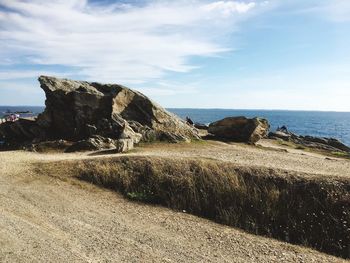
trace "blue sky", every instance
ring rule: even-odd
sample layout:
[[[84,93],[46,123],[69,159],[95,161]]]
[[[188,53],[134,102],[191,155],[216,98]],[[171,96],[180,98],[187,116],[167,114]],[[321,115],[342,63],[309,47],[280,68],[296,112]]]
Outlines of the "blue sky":
[[[45,96],[39,87],[37,77],[42,74],[84,80],[123,84],[142,92],[166,107],[265,109],[318,110],[350,111],[350,0],[307,0],[231,1],[181,0],[177,1],[155,0],[134,1],[36,0],[0,0],[0,105],[44,105]]]

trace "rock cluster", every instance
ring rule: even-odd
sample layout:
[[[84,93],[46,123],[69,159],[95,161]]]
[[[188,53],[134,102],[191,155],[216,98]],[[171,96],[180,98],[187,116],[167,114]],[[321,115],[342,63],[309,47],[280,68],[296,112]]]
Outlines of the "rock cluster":
[[[112,84],[105,84],[76,81],[45,76],[40,76],[39,82],[46,95],[46,110],[35,120],[22,120],[12,123],[0,124],[0,135],[10,142],[16,143],[31,142],[35,143],[45,141],[64,139],[75,142],[68,151],[79,150],[90,150],[115,148],[121,151],[126,151],[132,148],[134,144],[144,141],[164,140],[172,142],[185,141],[199,138],[197,130],[149,99],[145,95],[120,85]]]
[[[240,142],[255,143],[261,139],[267,136],[269,129],[270,125],[266,119],[258,118],[252,118],[252,119],[244,117],[228,117],[210,124],[208,130],[209,133],[215,136],[215,138],[231,141]]]
[[[280,139],[284,141],[288,141],[306,147],[318,149],[333,152],[343,152],[350,153],[350,148],[338,140],[333,138],[318,137],[310,136],[303,136],[295,134],[291,132],[285,127],[281,128],[283,129],[278,129],[274,132],[270,132],[268,136],[271,139]]]

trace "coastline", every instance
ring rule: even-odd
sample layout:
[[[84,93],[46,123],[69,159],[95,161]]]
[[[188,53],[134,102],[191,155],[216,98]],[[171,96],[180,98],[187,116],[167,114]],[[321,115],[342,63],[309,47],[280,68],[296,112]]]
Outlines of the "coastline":
[[[337,139],[350,146],[350,112],[320,111],[304,111],[282,110],[236,109],[209,109],[187,108],[166,108],[171,112],[179,116],[184,119],[188,116],[196,122],[208,124],[209,123],[228,116],[243,116],[254,117],[258,116],[267,118],[271,124],[271,130],[275,130],[279,126],[285,125],[293,132],[300,135],[310,135],[320,137],[332,137]],[[41,113],[45,108],[45,106],[36,106],[32,109],[31,106],[11,106],[11,109],[7,106],[0,106],[0,113],[4,114],[8,108],[12,111],[20,110],[30,110],[37,114]]]

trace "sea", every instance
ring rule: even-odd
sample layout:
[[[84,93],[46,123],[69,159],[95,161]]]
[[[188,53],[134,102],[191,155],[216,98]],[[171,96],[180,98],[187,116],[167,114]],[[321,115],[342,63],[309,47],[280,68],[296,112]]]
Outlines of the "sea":
[[[168,108],[169,111],[184,119],[188,117],[192,119],[195,122],[207,124],[226,117],[233,116],[260,117],[268,119],[271,126],[271,131],[276,130],[276,128],[284,125],[292,132],[301,135],[308,135],[322,137],[332,137],[338,139],[348,145],[350,145],[350,112],[335,112],[313,111],[299,111],[277,110],[250,110],[228,109],[200,109],[178,108]],[[31,113],[21,114],[22,117],[35,116],[44,111],[44,107],[36,106],[0,106],[0,118],[10,112],[24,112],[28,111]]]

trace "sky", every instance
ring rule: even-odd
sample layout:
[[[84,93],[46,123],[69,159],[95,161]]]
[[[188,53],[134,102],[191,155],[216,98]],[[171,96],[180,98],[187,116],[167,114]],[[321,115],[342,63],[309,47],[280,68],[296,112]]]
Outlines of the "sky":
[[[0,0],[0,105],[45,105],[45,96],[36,78],[41,75],[48,75],[71,79],[123,84],[145,94],[165,107],[178,108],[274,109],[340,111],[350,111],[350,0],[254,0],[238,1],[180,0],[176,1],[160,0],[99,0]]]

